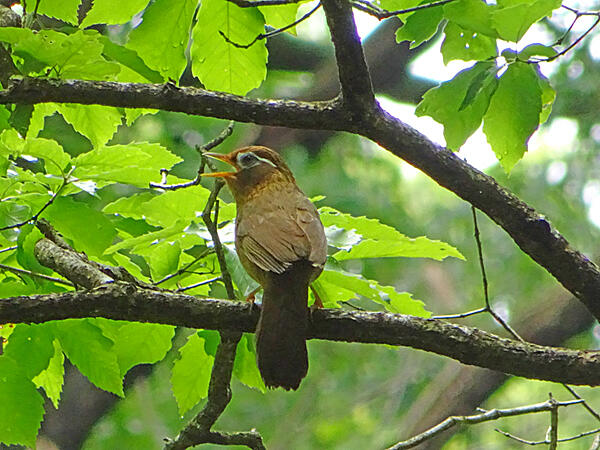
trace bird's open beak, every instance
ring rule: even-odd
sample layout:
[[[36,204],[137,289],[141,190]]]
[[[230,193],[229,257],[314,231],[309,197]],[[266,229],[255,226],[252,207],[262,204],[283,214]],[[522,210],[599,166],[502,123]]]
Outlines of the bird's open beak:
[[[234,163],[227,154],[212,153],[206,152],[208,153],[204,153],[205,156],[225,162],[235,167]],[[235,176],[236,172],[214,172],[210,173],[204,173],[200,176],[205,177],[215,177],[230,178]]]

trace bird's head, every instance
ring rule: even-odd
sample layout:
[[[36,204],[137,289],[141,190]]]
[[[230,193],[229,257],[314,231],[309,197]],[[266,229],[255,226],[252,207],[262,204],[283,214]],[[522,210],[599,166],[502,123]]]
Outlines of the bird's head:
[[[221,177],[227,182],[237,202],[245,199],[269,185],[277,186],[271,183],[296,183],[289,168],[278,153],[266,147],[260,146],[250,146],[239,149],[227,154],[211,153],[203,153],[207,156],[227,163],[234,167],[235,171],[229,172],[216,172],[203,174],[204,177]]]

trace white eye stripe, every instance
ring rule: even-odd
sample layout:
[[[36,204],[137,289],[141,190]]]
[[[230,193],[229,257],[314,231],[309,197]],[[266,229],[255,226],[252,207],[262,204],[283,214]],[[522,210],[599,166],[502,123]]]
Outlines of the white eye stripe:
[[[250,152],[246,153],[242,153],[237,156],[237,160],[239,165],[243,167],[244,167],[244,163],[243,160],[246,155],[251,156],[257,161],[251,161],[250,164],[246,165],[246,167],[252,167],[258,163],[258,161],[263,162],[269,164],[274,167],[276,167],[276,166],[273,162],[268,159],[261,157],[257,156],[255,153]]]

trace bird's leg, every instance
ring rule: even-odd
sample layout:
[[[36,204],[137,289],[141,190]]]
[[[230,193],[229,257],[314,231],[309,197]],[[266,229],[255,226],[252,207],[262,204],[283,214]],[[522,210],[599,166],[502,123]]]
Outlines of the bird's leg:
[[[259,285],[258,287],[248,294],[245,300],[247,302],[249,302],[253,304],[255,303],[255,294],[263,287]]]
[[[310,288],[315,298],[315,300],[312,306],[311,305],[311,310],[324,308],[323,302],[322,301],[315,288],[311,285],[310,284]]]

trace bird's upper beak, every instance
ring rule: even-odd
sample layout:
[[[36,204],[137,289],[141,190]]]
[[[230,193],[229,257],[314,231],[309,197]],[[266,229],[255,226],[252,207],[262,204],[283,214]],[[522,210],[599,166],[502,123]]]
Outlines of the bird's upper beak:
[[[206,152],[208,153],[204,153],[205,156],[225,162],[235,167],[235,162],[231,160],[228,154],[212,153]],[[204,173],[200,176],[207,177],[216,177],[229,178],[234,177],[237,172],[213,172],[209,173]]]

